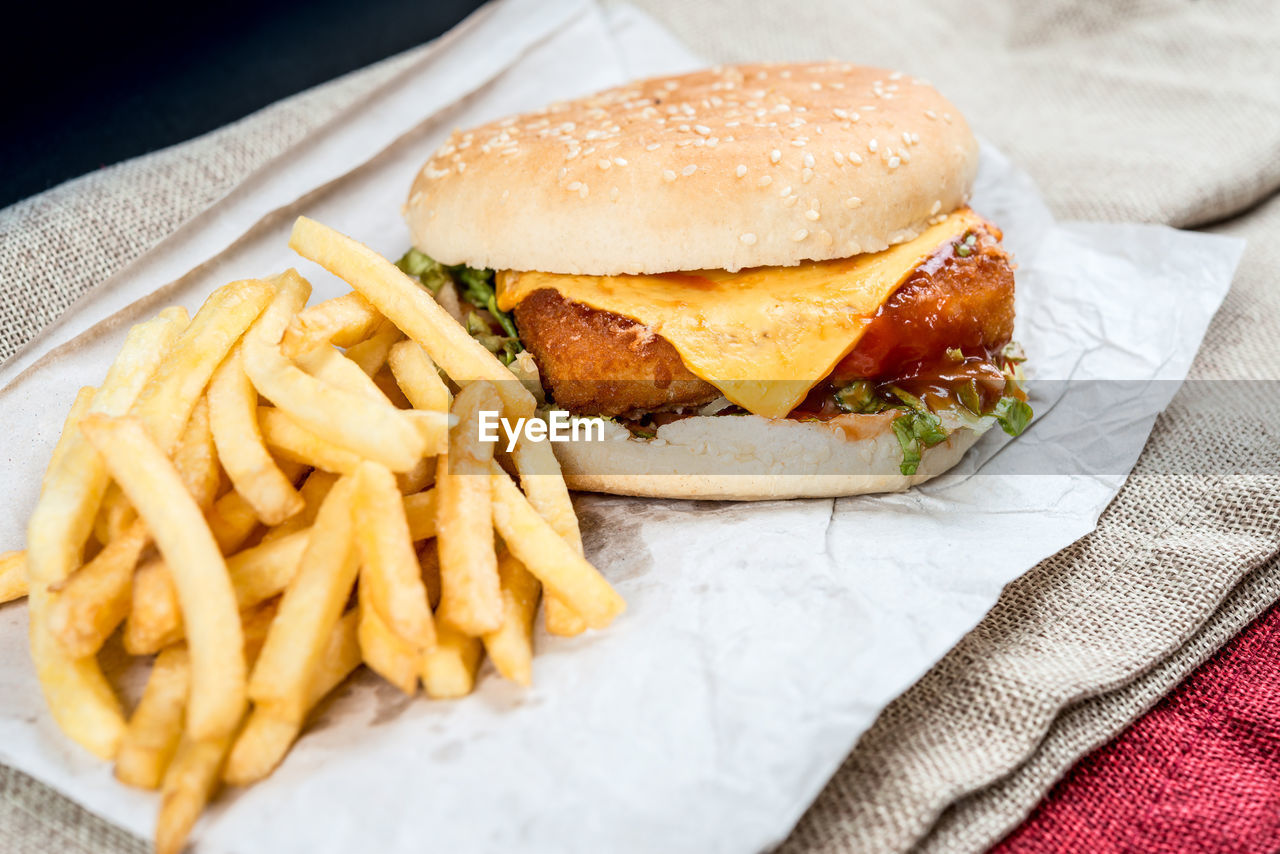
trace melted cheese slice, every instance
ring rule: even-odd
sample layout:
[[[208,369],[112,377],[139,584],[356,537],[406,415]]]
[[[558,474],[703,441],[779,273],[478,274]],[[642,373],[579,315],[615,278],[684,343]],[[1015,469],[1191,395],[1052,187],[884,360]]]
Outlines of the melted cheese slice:
[[[505,271],[498,276],[498,306],[507,311],[538,289],[553,288],[569,300],[635,320],[670,342],[691,372],[720,390],[730,400],[752,413],[771,418],[783,418],[855,347],[875,313],[909,275],[938,248],[982,222],[969,208],[962,208],[914,239],[877,253],[786,267],[759,267],[732,273],[720,270],[650,275],[589,276]]]

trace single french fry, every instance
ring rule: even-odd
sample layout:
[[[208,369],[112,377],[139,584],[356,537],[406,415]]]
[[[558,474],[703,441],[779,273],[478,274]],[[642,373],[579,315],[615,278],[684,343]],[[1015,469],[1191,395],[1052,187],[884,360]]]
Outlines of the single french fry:
[[[353,292],[317,304],[297,313],[289,323],[282,340],[282,350],[287,357],[293,358],[324,343],[330,343],[342,347],[353,346],[372,335],[384,319],[362,295]]]
[[[66,655],[48,627],[48,616],[54,595],[47,587],[65,580],[77,567],[110,475],[96,449],[74,428],[65,437],[43,481],[42,493],[29,523],[27,561],[30,650],[36,673],[55,721],[70,738],[101,758],[112,759],[126,727],[119,703],[94,657],[74,658]],[[131,328],[122,349],[86,411],[114,415],[127,411],[187,322],[185,310],[163,311],[157,318]]]
[[[181,854],[191,830],[216,789],[232,738],[231,733],[203,740],[183,738],[166,772],[163,783],[163,794],[155,832],[155,854]]]
[[[474,689],[476,674],[484,654],[484,646],[479,638],[467,636],[442,621],[437,626],[437,642],[435,647],[422,655],[421,662],[421,676],[424,689],[428,696],[437,699],[459,698],[467,695]]]
[[[134,571],[140,556],[152,539],[143,520],[136,520],[126,532],[109,543],[87,564],[78,570],[57,588],[57,593],[49,612],[49,628],[69,657],[79,658],[95,655],[128,614],[132,596],[131,584]]]
[[[92,386],[86,386],[79,389],[64,421],[61,433],[51,454],[50,461],[42,478],[41,492],[44,490],[44,483],[50,472],[58,470],[61,465],[62,459],[70,447],[80,441],[78,427],[80,420],[90,411],[97,389]]]
[[[332,630],[337,623],[354,585],[359,565],[354,540],[355,528],[364,522],[355,523],[352,504],[359,501],[359,478],[355,482],[343,479],[330,491],[318,515],[302,558],[280,601],[279,609],[249,683],[249,698],[260,708],[267,708],[273,717],[301,725],[308,708],[308,691]],[[396,509],[404,513],[397,494]]]
[[[526,441],[522,437],[517,443],[513,461],[520,476],[520,484],[530,504],[577,554],[584,555],[578,520],[557,460],[549,443]],[[551,634],[562,636],[574,636],[586,630],[586,622],[558,596],[548,592],[544,601],[544,616],[546,629]]]
[[[358,454],[346,448],[336,445],[306,429],[282,410],[274,407],[259,406],[257,415],[262,434],[267,447],[280,458],[333,473],[344,474],[353,474],[361,459]]]
[[[163,650],[156,658],[144,692],[130,719],[116,760],[115,775],[122,783],[145,789],[160,788],[166,770],[181,740],[187,696],[190,684],[190,659],[185,645],[175,645]]]
[[[491,487],[485,476],[493,459],[494,444],[480,441],[478,429],[479,411],[500,409],[501,403],[497,393],[489,383],[477,382],[466,386],[455,399],[453,411],[458,421],[449,434],[449,453],[439,457],[435,490],[438,496],[437,525],[441,567],[442,593],[439,616],[464,633],[473,636],[496,630],[501,624],[502,610],[491,516]]]
[[[303,509],[303,499],[269,453],[263,440],[257,416],[257,393],[244,370],[241,347],[236,347],[213,376],[208,395],[214,439],[222,465],[235,488],[254,509],[261,521],[269,525],[278,525]]]
[[[289,247],[346,281],[381,313],[414,340],[420,343],[453,380],[460,383],[487,380],[495,384],[503,402],[503,408],[509,416],[531,417],[535,408],[534,398],[499,360],[479,343],[436,302],[428,292],[388,261],[366,246],[311,219],[300,217],[295,222]]]
[[[207,398],[201,398],[193,409],[185,430],[172,454],[175,468],[191,496],[203,513],[212,506],[221,483],[221,473],[215,447]]]
[[[355,528],[360,560],[362,565],[361,582],[367,589],[369,603],[378,613],[387,627],[418,649],[425,649],[434,644],[435,636],[432,616],[404,508],[404,501],[389,470],[372,462],[363,462],[356,473]]]
[[[301,732],[301,725],[273,717],[267,709],[259,707],[253,710],[234,743],[223,774],[224,782],[230,785],[246,786],[265,778],[277,767]],[[341,618],[331,631],[308,691],[307,708],[308,712],[348,677],[362,662],[357,632],[358,612],[353,608]]]
[[[372,670],[410,697],[416,694],[421,660],[421,651],[392,631],[385,623],[369,601],[366,584],[362,580],[358,586],[358,639],[363,661]]]
[[[27,595],[28,587],[26,572],[26,551],[9,551],[0,554],[0,604],[2,604],[20,599]]]
[[[348,348],[345,356],[363,371],[372,378],[387,362],[391,347],[404,338],[404,334],[390,321],[384,319],[375,332],[368,338]]]
[[[124,632],[124,647],[132,655],[150,654],[183,638],[185,629],[175,584],[164,559],[158,559],[145,563],[135,573],[131,608]],[[238,608],[243,611],[253,608],[279,594],[294,576],[312,531],[307,528],[289,535],[238,553],[226,559],[226,565]]]
[[[499,573],[503,597],[504,617],[500,628],[483,636],[484,647],[489,657],[503,676],[521,685],[528,686],[532,683],[533,625],[541,590],[540,582],[508,551],[504,551],[499,557]]]
[[[187,728],[195,740],[204,741],[229,736],[239,723],[245,709],[245,665],[239,612],[225,562],[198,506],[185,489],[176,469],[147,433],[142,420],[89,415],[80,428],[101,454],[110,472],[147,525],[174,578],[188,636],[192,665],[192,679]]]
[[[452,401],[452,395],[426,351],[417,341],[408,340],[397,343],[391,348],[388,358],[389,365],[398,385],[415,408],[428,411],[448,412]]]
[[[540,580],[548,592],[553,592],[582,617],[590,628],[603,628],[625,610],[625,602],[598,570],[568,545],[531,505],[528,500],[506,473],[494,462],[491,471],[494,526],[511,552]]]

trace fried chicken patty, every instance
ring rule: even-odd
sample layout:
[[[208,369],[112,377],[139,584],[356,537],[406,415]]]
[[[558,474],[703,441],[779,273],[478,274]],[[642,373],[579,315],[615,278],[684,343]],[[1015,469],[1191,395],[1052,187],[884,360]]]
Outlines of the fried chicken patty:
[[[540,289],[521,301],[513,310],[522,342],[536,360],[544,385],[558,405],[578,414],[633,418],[645,413],[700,406],[717,398],[721,392],[689,371],[672,344],[644,325],[628,318],[570,301],[554,289]],[[975,231],[976,242],[957,253],[957,244],[947,243],[920,265],[881,307],[856,347],[838,364],[832,378],[881,377],[952,347],[996,349],[1009,341],[1013,325],[1013,270],[1008,256],[999,245],[1000,232],[992,227]]]

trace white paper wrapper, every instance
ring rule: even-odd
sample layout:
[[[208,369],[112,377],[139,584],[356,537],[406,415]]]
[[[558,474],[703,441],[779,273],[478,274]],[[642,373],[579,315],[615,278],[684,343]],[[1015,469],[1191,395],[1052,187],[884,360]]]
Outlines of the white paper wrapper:
[[[1022,458],[1026,471],[1057,471],[1038,461],[1061,450],[1061,433],[1081,430],[1067,387],[1032,395],[1039,419],[1017,442],[989,433],[953,474],[903,495],[756,504],[657,501],[591,496],[578,501],[589,555],[628,599],[628,614],[606,632],[569,640],[539,635],[534,689],[522,690],[485,671],[477,694],[459,702],[410,701],[365,673],[340,692],[273,777],[248,791],[225,793],[198,828],[198,851],[218,853],[459,850],[755,852],[782,839],[877,713],[935,662],[992,606],[1003,585],[1090,530],[1124,480],[1157,414],[1182,379],[1239,260],[1240,242],[1137,225],[1055,225],[1028,180],[987,147],[974,206],[1002,226],[1018,261],[1018,332],[1039,378],[1166,380],[1095,436],[1101,474],[987,475]],[[219,284],[296,265],[315,282],[318,300],[346,287],[292,255],[285,246],[292,219],[303,212],[397,257],[409,243],[398,210],[415,170],[449,130],[645,75],[683,70],[700,64],[652,22],[625,7],[605,17],[589,2],[511,0],[484,8],[396,81],[255,176],[91,295],[0,371],[8,497],[0,521],[0,548],[20,547],[43,469],[76,388],[100,380],[128,325],[175,301],[193,309]],[[70,743],[52,725],[27,656],[24,605],[0,608],[0,759],[43,780],[138,835],[150,836],[158,798],[117,785],[108,768]]]

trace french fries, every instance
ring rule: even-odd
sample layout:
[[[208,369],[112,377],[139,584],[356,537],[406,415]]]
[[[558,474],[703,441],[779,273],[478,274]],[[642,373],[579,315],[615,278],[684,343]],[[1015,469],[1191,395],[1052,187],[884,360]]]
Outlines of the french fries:
[[[494,463],[491,475],[493,495],[493,524],[513,554],[524,563],[529,572],[538,577],[547,590],[560,598],[584,619],[590,628],[604,628],[625,610],[625,603],[604,577],[555,532],[547,522],[535,511],[529,501],[504,471]]]
[[[502,625],[503,613],[490,511],[491,499],[490,484],[485,476],[492,462],[494,445],[479,441],[478,414],[481,409],[497,409],[500,405],[496,391],[487,383],[473,383],[462,390],[455,401],[453,410],[459,421],[451,430],[449,453],[439,458],[437,473],[438,516],[441,587],[440,619],[472,637],[496,630]]]
[[[392,346],[388,359],[391,370],[402,391],[415,408],[427,411],[448,412],[453,397],[426,352],[416,341],[402,341]]]
[[[499,556],[498,566],[504,613],[502,624],[498,629],[483,635],[484,648],[502,676],[525,686],[532,684],[533,624],[541,590],[540,581],[525,569],[524,565],[507,550]]]
[[[352,498],[358,482],[343,479],[329,492],[320,510],[299,566],[284,592],[276,619],[272,625],[248,685],[248,693],[258,710],[290,723],[300,724],[307,708],[308,690],[328,637],[341,614],[355,582],[358,568],[352,510]]]
[[[166,556],[177,589],[190,646],[192,677],[188,711],[188,729],[194,739],[205,741],[229,736],[238,725],[245,706],[245,668],[242,631],[233,588],[222,556],[194,499],[187,493],[176,470],[154,441],[148,437],[143,421],[135,417],[114,419],[90,414],[82,423],[81,430],[103,457],[104,462],[150,530],[161,553]]]
[[[26,596],[28,588],[25,551],[11,551],[0,554],[0,604],[17,600]]]
[[[80,390],[55,447],[28,530],[28,550],[0,553],[0,603],[28,596],[31,655],[54,720],[75,742],[114,764],[120,782],[162,793],[154,840],[158,854],[178,854],[220,784],[247,785],[270,775],[304,732],[314,708],[363,664],[406,694],[458,699],[472,692],[486,653],[502,676],[522,686],[532,683],[533,625],[541,598],[549,630],[563,635],[605,626],[623,610],[622,600],[586,560],[569,496],[549,447],[520,444],[512,456],[520,487],[500,468],[477,426],[482,409],[529,418],[535,403],[519,381],[423,290],[361,245],[304,218],[295,227],[294,247],[352,282],[357,291],[306,309],[311,286],[296,272],[234,282],[214,292],[193,318],[175,308],[133,328],[101,385]],[[121,627],[122,646],[132,656],[155,656],[143,695],[127,719],[97,660],[107,641]]]
[[[583,547],[577,518],[557,461],[548,444],[526,441],[522,438],[517,444],[513,460],[520,477],[520,482],[530,503],[548,523],[579,555],[583,555]],[[586,630],[586,622],[556,594],[548,593],[545,599],[545,625],[548,633],[563,636],[574,636]]]
[[[346,281],[382,314],[426,349],[431,358],[459,383],[487,380],[495,384],[509,415],[527,418],[533,414],[535,402],[532,396],[497,358],[472,337],[421,287],[388,261],[362,244],[305,217],[298,217],[291,236],[290,247]]]
[[[145,789],[158,789],[162,783],[165,771],[177,749],[182,736],[186,703],[190,682],[190,659],[185,645],[175,645],[165,649],[156,658],[143,695],[131,717],[116,760],[115,777],[123,783]]]
[[[356,540],[363,569],[362,580],[367,585],[368,601],[390,630],[419,650],[429,649],[435,642],[434,624],[402,499],[390,471],[372,462],[361,463],[356,475]]]
[[[265,445],[258,425],[257,408],[257,393],[244,370],[242,351],[237,347],[227,358],[215,374],[209,390],[209,402],[213,433],[219,459],[234,487],[252,507],[261,521],[269,525],[278,525],[302,510],[303,499],[272,458]]]

